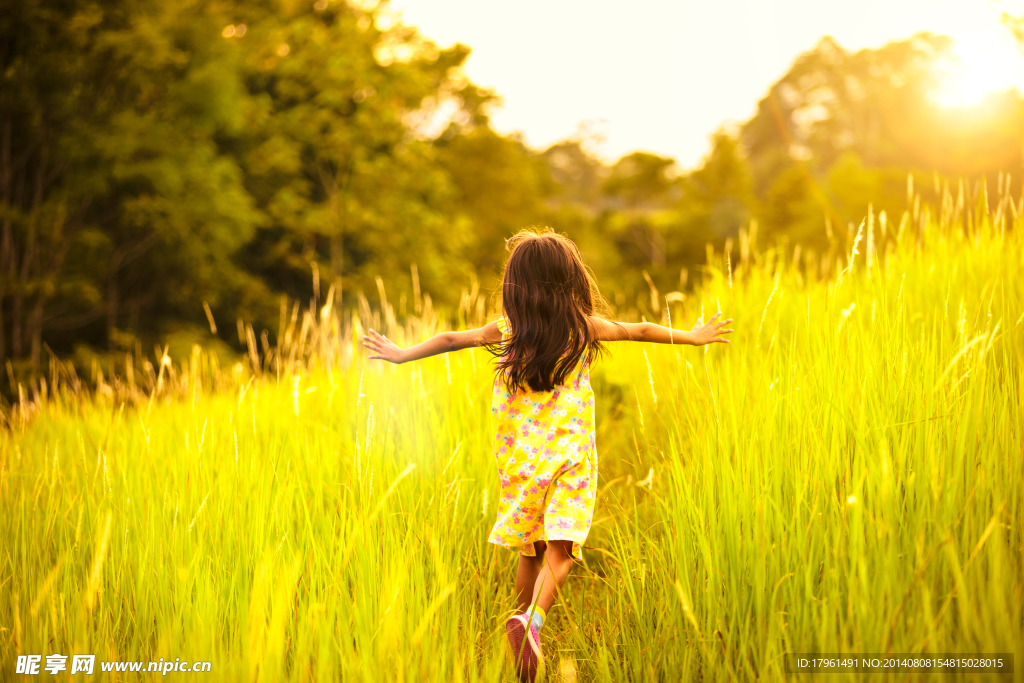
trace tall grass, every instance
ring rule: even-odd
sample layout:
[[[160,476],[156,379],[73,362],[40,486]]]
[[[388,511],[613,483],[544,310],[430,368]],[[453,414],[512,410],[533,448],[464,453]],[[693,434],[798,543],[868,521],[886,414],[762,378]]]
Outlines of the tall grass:
[[[736,319],[733,345],[703,349],[622,344],[595,369],[601,482],[592,536],[543,632],[550,671],[557,680],[782,680],[785,652],[1014,652],[1020,681],[1024,638],[1024,277],[1024,236],[1014,223],[1022,208],[1003,196],[996,211],[907,215],[897,231],[866,222],[854,247],[795,259],[783,249],[758,249],[745,234],[740,254],[710,256],[700,292],[652,296],[652,309],[677,326],[720,309]],[[124,379],[101,378],[91,396],[59,368],[8,414],[0,448],[0,678],[12,678],[17,654],[96,654],[98,660],[210,660],[213,680],[510,680],[503,652],[503,621],[511,609],[515,554],[486,544],[497,495],[489,429],[491,371],[486,352],[471,351],[400,367],[367,362],[354,343],[368,323],[407,343],[439,329],[428,302],[415,302],[419,315],[399,324],[389,306],[339,314],[329,303],[313,311],[283,310],[281,344],[272,350],[247,329],[249,364],[223,369],[199,350],[184,363],[137,364]],[[486,317],[475,291],[464,298],[463,321]]]

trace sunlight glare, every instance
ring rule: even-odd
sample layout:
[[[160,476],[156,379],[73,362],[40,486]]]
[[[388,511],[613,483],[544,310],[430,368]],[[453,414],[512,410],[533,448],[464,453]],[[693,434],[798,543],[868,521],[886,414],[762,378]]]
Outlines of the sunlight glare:
[[[938,66],[942,85],[932,98],[938,105],[948,108],[963,108],[977,105],[988,95],[1016,88],[1024,93],[1024,57],[1001,27],[966,24],[954,35],[953,58]]]

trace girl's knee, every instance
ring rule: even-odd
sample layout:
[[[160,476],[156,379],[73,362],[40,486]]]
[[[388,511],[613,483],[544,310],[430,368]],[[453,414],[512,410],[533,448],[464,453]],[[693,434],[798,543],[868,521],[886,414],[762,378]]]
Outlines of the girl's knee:
[[[572,551],[573,543],[569,541],[550,541],[547,555],[549,562],[567,567],[571,567],[574,562]]]
[[[575,561],[572,555],[573,542],[561,540],[553,540],[549,541],[536,541],[534,545],[535,557],[523,557],[527,560],[549,565],[568,571],[573,565]]]
[[[531,565],[539,567],[544,564],[546,547],[543,541],[538,541],[533,544],[534,551],[534,555],[519,554],[519,560],[521,564]]]

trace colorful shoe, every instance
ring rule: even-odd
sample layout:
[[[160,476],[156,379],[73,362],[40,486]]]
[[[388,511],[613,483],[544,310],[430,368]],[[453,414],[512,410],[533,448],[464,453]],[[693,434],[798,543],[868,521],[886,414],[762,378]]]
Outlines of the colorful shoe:
[[[522,683],[536,683],[543,680],[545,668],[544,660],[541,649],[539,633],[535,626],[529,621],[526,615],[516,615],[507,620],[506,629],[513,658],[519,678]]]

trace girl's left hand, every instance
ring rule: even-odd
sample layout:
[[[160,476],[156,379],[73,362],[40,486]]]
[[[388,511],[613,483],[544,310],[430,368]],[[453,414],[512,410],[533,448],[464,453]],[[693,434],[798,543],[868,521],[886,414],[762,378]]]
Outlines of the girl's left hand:
[[[399,364],[403,362],[402,355],[403,350],[394,343],[370,328],[369,335],[363,335],[362,340],[362,344],[373,353],[367,357],[370,359],[380,359]]]

